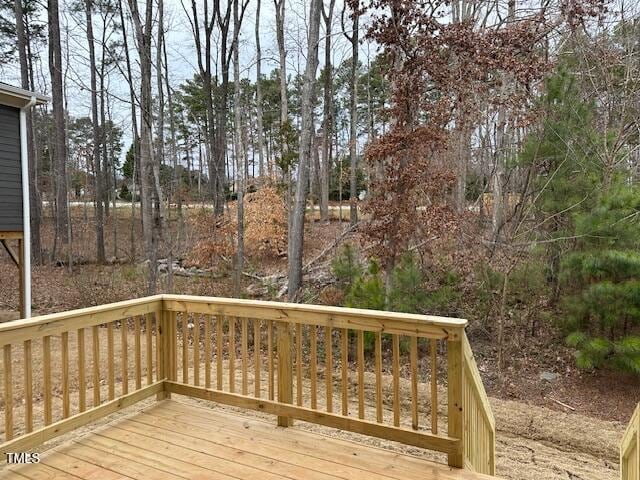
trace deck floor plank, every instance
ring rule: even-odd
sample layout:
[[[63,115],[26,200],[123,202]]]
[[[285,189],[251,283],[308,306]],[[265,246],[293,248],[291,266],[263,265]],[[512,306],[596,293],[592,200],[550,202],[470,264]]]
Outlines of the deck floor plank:
[[[184,403],[174,399],[160,402],[127,417],[118,419],[85,435],[79,436],[42,454],[42,463],[34,465],[11,466],[0,473],[0,478],[43,480],[59,479],[106,480],[124,479],[129,480],[232,479],[301,480],[485,480],[491,477],[451,468],[428,460],[295,428],[282,428],[261,419]]]
[[[431,472],[433,478],[448,480],[485,480],[493,477],[457,469],[451,469],[447,466],[416,457],[380,448],[360,444],[315,433],[297,429],[274,428],[272,424],[254,417],[250,418],[226,411],[222,413],[210,409],[188,405],[177,401],[171,401],[148,411],[154,415],[170,417],[192,425],[212,424],[208,429],[228,431],[242,434],[246,439],[248,430],[254,442],[269,443],[290,451],[302,452],[323,460],[357,467],[368,472],[381,473],[399,479],[424,478],[425,472]]]
[[[119,456],[112,453],[78,444],[73,445],[59,450],[63,453],[74,458],[86,461],[102,468],[107,475],[110,472],[114,472],[122,478],[144,479],[155,480],[181,480],[181,478],[170,473],[135,462],[130,462]],[[55,456],[58,451],[54,451],[50,456]]]
[[[377,470],[366,465],[366,459],[362,462],[352,462],[360,453],[356,451],[337,456],[335,452],[316,452],[319,448],[317,443],[311,448],[296,448],[298,431],[290,429],[283,432],[290,436],[284,444],[279,434],[270,438],[267,432],[257,432],[245,421],[228,427],[222,418],[207,418],[203,423],[203,419],[183,417],[181,413],[177,414],[163,410],[155,410],[148,415],[141,415],[136,417],[136,421],[143,422],[147,425],[159,425],[173,430],[180,425],[189,425],[190,435],[197,435],[200,440],[208,438],[212,440],[217,439],[225,444],[244,451],[251,451],[286,464],[291,464],[308,468],[317,473],[322,472],[330,473],[333,478],[372,480],[407,479],[406,475],[400,473],[390,476],[388,471],[393,471],[393,465],[387,465],[387,471]],[[198,426],[209,423],[216,426],[203,429]],[[327,469],[327,463],[331,463],[331,468]],[[418,475],[418,471],[412,471],[413,475]],[[213,428],[215,435],[210,435]],[[275,431],[274,426],[269,427]],[[420,476],[424,470],[419,472]]]
[[[76,476],[85,480],[121,480],[127,478],[135,478],[127,476],[102,467],[93,463],[67,455],[61,451],[56,451],[56,455],[45,455],[42,460],[42,464],[46,465]]]
[[[83,477],[79,477],[62,471],[41,463],[39,464],[33,464],[10,468],[10,477],[15,478],[15,474],[32,480],[77,480]]]
[[[266,450],[252,440],[244,438],[238,438],[228,435],[213,438],[208,430],[194,425],[189,425],[188,433],[176,433],[178,428],[185,425],[163,417],[148,415],[138,415],[134,420],[120,426],[126,430],[152,436],[155,438],[188,448],[217,457],[222,457],[244,465],[254,466],[269,473],[277,475],[277,478],[286,478],[294,480],[336,480],[336,476],[313,469],[313,465],[308,461],[311,457],[293,454],[284,450],[272,449]]]

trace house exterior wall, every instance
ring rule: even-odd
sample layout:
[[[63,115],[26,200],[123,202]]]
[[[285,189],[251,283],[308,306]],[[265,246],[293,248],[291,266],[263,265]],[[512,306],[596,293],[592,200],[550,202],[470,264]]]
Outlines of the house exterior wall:
[[[6,105],[0,105],[0,231],[23,231],[22,190],[20,144],[20,110]]]

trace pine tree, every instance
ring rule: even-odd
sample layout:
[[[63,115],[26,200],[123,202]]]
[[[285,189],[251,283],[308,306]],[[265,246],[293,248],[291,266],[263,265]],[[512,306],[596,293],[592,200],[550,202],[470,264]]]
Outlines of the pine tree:
[[[640,338],[637,333],[640,322],[640,254],[636,253],[640,236],[640,189],[629,181],[630,173],[622,170],[611,173],[600,160],[609,148],[608,139],[596,129],[596,104],[584,98],[579,81],[571,72],[573,61],[566,55],[560,63],[557,72],[547,80],[543,104],[545,115],[541,129],[528,138],[519,160],[532,167],[537,174],[535,202],[537,222],[541,225],[550,265],[548,277],[557,298],[561,298],[561,325],[567,334],[567,343],[576,350],[576,360],[579,367],[588,368],[611,366],[640,374]]]
[[[598,206],[594,210],[577,215],[575,219],[578,241],[577,250],[566,257],[562,263],[562,279],[566,294],[563,304],[567,315],[565,327],[571,332],[567,338],[568,344],[577,349],[576,358],[578,366],[585,368],[610,366],[640,375],[640,336],[637,331],[640,326],[640,255],[638,251],[640,235],[640,190],[637,186],[628,184],[622,176],[618,176],[612,190],[603,194]]]

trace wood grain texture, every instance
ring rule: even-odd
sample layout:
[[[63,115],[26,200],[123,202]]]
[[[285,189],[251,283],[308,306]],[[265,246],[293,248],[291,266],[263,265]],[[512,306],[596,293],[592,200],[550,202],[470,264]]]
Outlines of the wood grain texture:
[[[245,479],[276,480],[282,478],[293,480],[487,480],[491,477],[449,467],[423,459],[314,433],[292,429],[280,429],[263,420],[165,400],[142,411],[99,428],[90,434],[76,437],[72,442],[61,444],[42,455],[40,464],[11,467],[8,478],[51,479],[115,480],[123,478],[141,480],[175,480],[188,478]]]

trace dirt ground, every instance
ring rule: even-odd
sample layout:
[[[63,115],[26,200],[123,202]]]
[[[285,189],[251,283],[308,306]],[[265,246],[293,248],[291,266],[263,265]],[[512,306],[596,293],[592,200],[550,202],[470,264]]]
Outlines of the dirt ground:
[[[636,378],[608,372],[586,373],[573,368],[570,352],[562,347],[561,341],[551,349],[548,342],[557,341],[550,332],[533,342],[524,342],[509,352],[510,365],[502,372],[497,371],[494,356],[489,344],[480,336],[471,335],[471,342],[478,355],[479,368],[490,396],[498,430],[497,439],[497,471],[501,477],[515,479],[577,479],[604,480],[618,478],[618,444],[635,404],[640,400],[640,383]],[[145,295],[143,265],[124,263],[129,243],[128,219],[120,218],[118,248],[113,247],[111,234],[107,235],[107,251],[118,253],[117,261],[112,265],[100,267],[87,263],[76,266],[71,274],[65,266],[33,266],[34,311],[41,314],[106,303]],[[232,296],[229,278],[212,277],[176,278],[175,292],[203,295]],[[0,311],[16,310],[18,302],[16,286],[17,272],[4,253],[0,252]],[[340,234],[341,228],[336,221],[327,226],[315,225],[308,227],[308,259],[316,256]],[[417,455],[433,455],[414,448],[390,445],[386,442],[300,423],[298,428],[306,428],[404,450]],[[92,257],[92,226],[79,220],[82,225],[75,228],[83,248],[76,254],[84,259]],[[286,259],[275,259],[260,265],[260,274],[279,272]],[[558,374],[557,380],[549,382],[540,379],[541,368]],[[367,392],[367,402],[370,408],[374,406],[372,392]],[[185,246],[198,239],[189,237],[184,240]],[[21,366],[14,364],[14,372]]]

